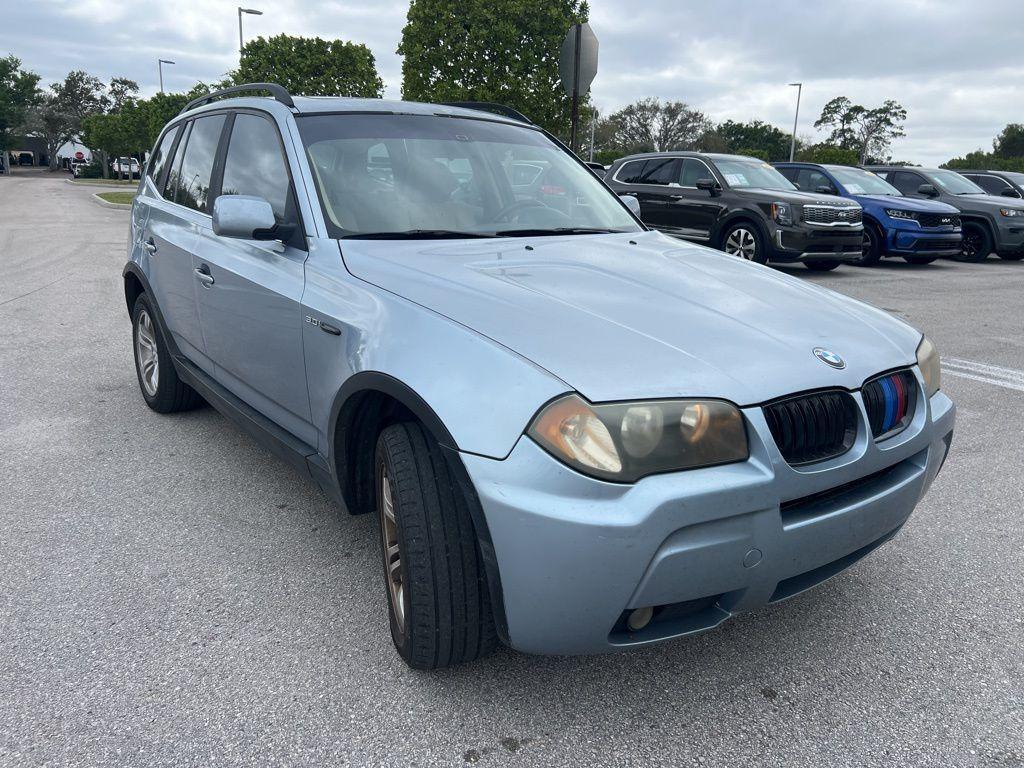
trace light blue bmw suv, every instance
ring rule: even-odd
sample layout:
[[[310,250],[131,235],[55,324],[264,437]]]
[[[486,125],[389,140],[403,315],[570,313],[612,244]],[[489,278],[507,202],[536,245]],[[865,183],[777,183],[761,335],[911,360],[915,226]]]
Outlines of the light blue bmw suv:
[[[783,274],[651,231],[574,154],[519,114],[493,105],[440,105],[339,98],[293,98],[278,85],[252,84],[193,101],[159,136],[131,212],[129,259],[123,274],[140,390],[151,409],[164,414],[208,402],[319,484],[351,513],[377,515],[392,640],[413,667],[434,668],[478,658],[500,641],[530,653],[588,653],[642,645],[712,628],[737,613],[791,597],[831,577],[897,534],[945,461],[953,433],[954,405],[940,388],[939,355],[919,332],[879,310]],[[237,94],[266,89],[272,98]]]

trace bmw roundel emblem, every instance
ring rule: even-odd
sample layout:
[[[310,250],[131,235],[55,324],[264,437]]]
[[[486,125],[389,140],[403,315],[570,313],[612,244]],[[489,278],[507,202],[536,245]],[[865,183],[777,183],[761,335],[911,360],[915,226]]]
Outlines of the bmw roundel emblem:
[[[813,353],[819,360],[836,369],[844,369],[846,366],[845,360],[839,355],[825,348],[817,347],[813,349]]]

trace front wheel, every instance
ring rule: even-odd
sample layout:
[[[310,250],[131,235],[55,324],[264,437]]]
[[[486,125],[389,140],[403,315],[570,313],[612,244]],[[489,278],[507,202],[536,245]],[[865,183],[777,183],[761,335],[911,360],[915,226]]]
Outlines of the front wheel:
[[[387,426],[378,437],[375,456],[375,485],[390,628],[393,642],[403,660],[413,668],[434,669],[471,661],[490,653],[497,644],[487,583],[468,504],[451,471],[442,450],[419,423],[409,422]]]
[[[768,257],[764,239],[756,226],[746,222],[741,222],[729,228],[725,233],[722,240],[722,250],[727,254],[757,263],[763,264],[767,263]]]
[[[862,254],[859,260],[853,263],[859,266],[870,266],[875,264],[880,260],[882,253],[882,240],[877,228],[870,224],[865,223],[862,241]]]
[[[962,236],[960,260],[963,261],[976,263],[985,261],[992,250],[992,238],[987,228],[977,222],[963,222],[962,227]]]
[[[841,262],[836,261],[816,260],[811,260],[803,262],[806,267],[812,271],[821,272],[831,271],[839,267]]]

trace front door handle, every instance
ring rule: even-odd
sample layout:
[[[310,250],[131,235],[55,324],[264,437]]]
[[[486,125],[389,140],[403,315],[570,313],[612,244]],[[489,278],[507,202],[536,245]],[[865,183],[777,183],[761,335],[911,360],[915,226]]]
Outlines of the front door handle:
[[[146,251],[150,254],[155,254],[157,250],[157,246],[154,241],[152,237],[149,237],[143,244]]]
[[[213,285],[215,281],[207,265],[204,264],[194,269],[194,276],[207,288]]]

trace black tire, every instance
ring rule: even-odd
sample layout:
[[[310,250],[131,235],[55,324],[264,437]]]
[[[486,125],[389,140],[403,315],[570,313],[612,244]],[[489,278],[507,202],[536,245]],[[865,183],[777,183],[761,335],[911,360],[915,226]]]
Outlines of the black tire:
[[[870,266],[878,263],[882,256],[882,238],[876,226],[870,222],[865,222],[861,258],[853,263],[858,266]]]
[[[958,260],[967,262],[978,263],[986,260],[993,249],[992,237],[986,225],[971,221],[964,221],[962,225],[962,232],[961,253]]]
[[[840,266],[841,262],[832,260],[811,260],[803,262],[804,266],[810,270],[820,272],[832,271]]]
[[[1019,261],[1024,259],[1024,252],[1017,251],[1019,252],[998,253],[999,259],[1010,261]]]
[[[727,228],[722,235],[719,249],[730,255],[764,265],[768,262],[768,253],[765,239],[759,227],[753,223],[745,220],[734,223]],[[730,251],[734,246],[736,251]],[[752,243],[752,250],[748,249]]]
[[[940,257],[912,256],[902,256],[903,260],[908,263],[918,265],[926,265],[935,262]]]
[[[132,312],[133,328],[133,354],[140,390],[148,406],[157,413],[171,413],[193,409],[204,402],[197,392],[180,380],[175,369],[165,342],[163,330],[146,294],[142,292],[137,299]],[[148,334],[155,352],[157,374],[154,387],[153,380],[144,375],[144,365],[141,359],[142,351],[140,344],[140,328],[144,323],[144,317],[149,319],[148,331],[144,333],[144,337]]]
[[[471,661],[491,653],[497,642],[487,582],[468,505],[439,446],[418,422],[408,422],[391,425],[382,431],[377,441],[374,468],[378,520],[382,538],[382,558],[392,638],[400,656],[414,669],[436,669]],[[384,482],[387,478],[394,528],[388,536]],[[389,539],[396,543],[400,566],[392,570],[394,547],[388,548]],[[401,591],[391,588],[393,571],[399,572]],[[401,617],[396,608],[396,594],[401,603]]]

